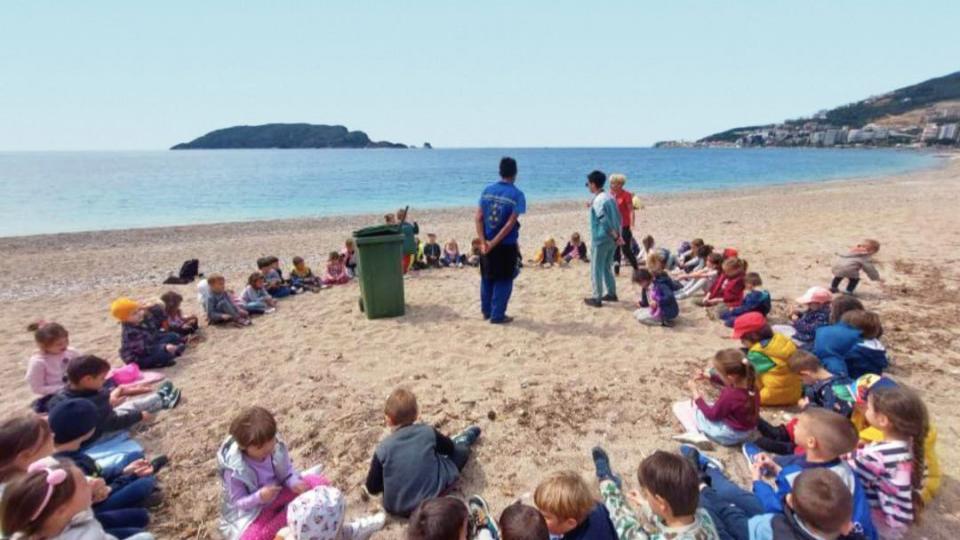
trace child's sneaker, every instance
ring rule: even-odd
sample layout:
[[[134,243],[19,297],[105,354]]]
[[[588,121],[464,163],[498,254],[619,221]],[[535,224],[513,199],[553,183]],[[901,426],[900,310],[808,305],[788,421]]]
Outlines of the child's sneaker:
[[[698,433],[685,433],[673,436],[674,440],[692,445],[701,450],[710,450],[714,448],[713,443],[702,433],[696,432]]]
[[[181,396],[181,390],[174,388],[166,395],[161,397],[162,405],[163,409],[167,409],[167,410],[175,408],[179,403]]]
[[[467,446],[472,446],[481,435],[481,428],[477,426],[470,426],[462,432],[454,437],[452,441],[456,444],[463,444]]]
[[[742,446],[742,452],[747,461],[748,467],[752,467],[757,455],[765,452],[755,444],[751,442],[745,442]]]
[[[172,391],[174,387],[172,381],[166,380],[158,386],[157,393],[162,396],[168,395]]]
[[[622,479],[618,476],[614,474],[610,465],[609,457],[603,448],[597,446],[592,449],[592,456],[596,469],[596,475],[601,482],[605,480],[613,481],[618,488],[622,488]]]
[[[474,495],[468,500],[470,532],[469,538],[476,538],[479,531],[485,529],[489,532],[492,540],[499,540],[500,536],[500,531],[495,519],[493,518],[486,501],[479,495]]]
[[[695,446],[687,444],[682,444],[680,447],[681,454],[695,464],[699,471],[703,471],[708,468],[713,468],[723,472],[725,468],[724,464],[719,460],[711,456],[706,455],[700,452]]]
[[[385,526],[386,516],[384,512],[379,513],[361,518],[347,524],[342,529],[341,540],[367,540],[376,532],[381,530]]]

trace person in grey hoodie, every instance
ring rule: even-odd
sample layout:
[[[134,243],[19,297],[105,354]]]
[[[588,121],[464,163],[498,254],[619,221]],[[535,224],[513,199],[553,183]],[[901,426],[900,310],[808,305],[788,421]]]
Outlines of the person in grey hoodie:
[[[860,281],[860,271],[865,272],[870,279],[874,281],[883,282],[877,270],[872,261],[872,256],[879,251],[880,245],[878,241],[871,239],[865,239],[854,247],[846,254],[840,254],[832,267],[832,272],[834,276],[830,289],[834,293],[838,293],[843,279],[848,279],[848,285],[846,289],[846,294],[853,294]]]
[[[408,390],[400,388],[394,391],[387,400],[385,407],[386,424],[394,431],[376,447],[364,487],[367,494],[383,494],[383,507],[388,513],[405,517],[409,517],[422,501],[441,495],[457,480],[469,457],[471,446],[475,443],[481,432],[480,427],[472,426],[452,439],[440,433],[428,425],[416,422],[418,418],[418,408],[415,395]]]

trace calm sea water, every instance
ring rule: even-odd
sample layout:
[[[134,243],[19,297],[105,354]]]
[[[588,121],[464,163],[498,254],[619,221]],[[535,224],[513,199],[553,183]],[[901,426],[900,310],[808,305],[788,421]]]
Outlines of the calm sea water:
[[[0,236],[297,217],[322,216],[391,211],[408,204],[415,208],[433,208],[474,204],[483,185],[496,179],[499,157],[509,154],[518,160],[520,170],[518,183],[531,203],[586,197],[584,176],[593,169],[626,173],[630,191],[643,193],[732,188],[788,182],[807,182],[864,175],[897,173],[934,164],[934,157],[916,152],[888,150],[587,148],[583,149],[304,150],[0,153]]]

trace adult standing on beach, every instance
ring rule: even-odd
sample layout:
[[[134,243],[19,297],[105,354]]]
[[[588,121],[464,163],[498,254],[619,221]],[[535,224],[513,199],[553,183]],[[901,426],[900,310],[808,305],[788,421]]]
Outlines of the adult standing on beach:
[[[619,276],[621,258],[621,254],[626,257],[633,270],[638,270],[638,263],[632,247],[632,226],[635,222],[635,208],[633,202],[633,194],[623,188],[627,180],[625,174],[610,174],[610,194],[615,200],[621,219],[621,235],[623,242],[619,249],[615,249],[615,274]]]
[[[500,181],[487,186],[481,195],[475,220],[477,236],[482,239],[480,267],[481,275],[481,308],[484,319],[494,324],[510,323],[513,319],[506,312],[513,287],[513,282],[519,272],[519,256],[518,241],[520,225],[518,219],[526,210],[525,194],[514,185],[517,173],[517,164],[513,158],[503,157],[499,165]]]
[[[606,176],[603,172],[596,170],[588,174],[586,186],[594,196],[589,208],[592,243],[591,276],[594,296],[583,300],[587,306],[600,307],[604,301],[618,302],[615,277],[612,269],[615,250],[623,244],[620,215],[616,202],[612,196],[604,191]]]

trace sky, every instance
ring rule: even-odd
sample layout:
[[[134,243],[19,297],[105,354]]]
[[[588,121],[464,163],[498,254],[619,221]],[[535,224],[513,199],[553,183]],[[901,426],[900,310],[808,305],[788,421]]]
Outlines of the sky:
[[[364,1],[115,1],[3,0],[0,16],[0,150],[98,150],[163,149],[222,127],[278,122],[340,124],[367,132],[373,139],[448,147],[552,147],[645,146],[664,139],[694,139],[738,125],[765,123],[797,117],[960,70],[960,40],[956,39],[960,8],[958,1],[683,1]]]

